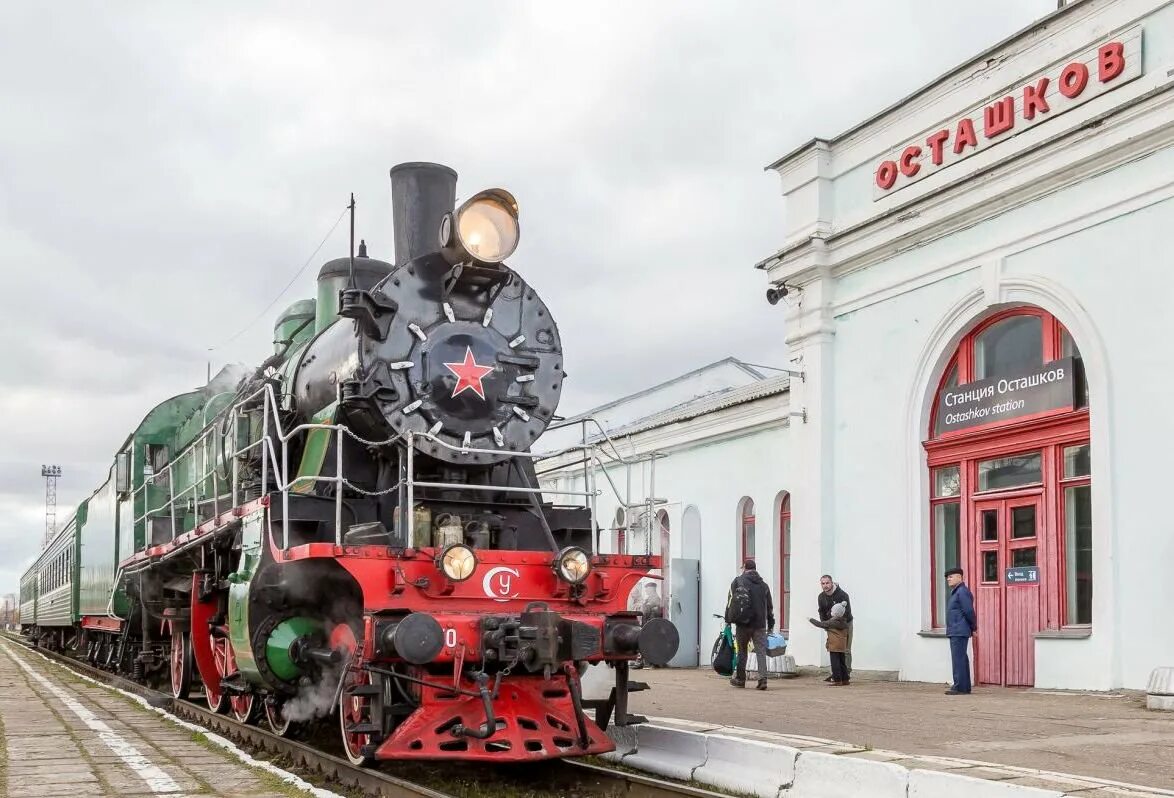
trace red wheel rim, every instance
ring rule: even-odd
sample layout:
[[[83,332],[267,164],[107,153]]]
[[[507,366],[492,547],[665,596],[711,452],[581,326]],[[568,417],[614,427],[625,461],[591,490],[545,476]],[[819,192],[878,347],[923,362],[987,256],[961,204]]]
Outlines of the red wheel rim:
[[[289,735],[293,726],[292,721],[283,716],[283,702],[277,701],[266,701],[264,704],[266,719],[271,731],[279,736],[284,737]]]
[[[222,679],[231,672],[229,668],[235,664],[229,640],[224,637],[211,636],[211,648],[217,672]],[[210,709],[215,712],[224,713],[228,711],[229,705],[222,690],[212,688],[209,684],[205,684],[205,693],[207,702]]]
[[[255,697],[251,694],[243,695],[231,694],[226,702],[222,693],[218,698],[216,711],[221,712],[226,711],[225,703],[239,722],[248,723],[255,720]],[[226,637],[214,638],[213,647],[213,653],[219,675],[223,679],[237,672],[234,652],[230,640]]]
[[[370,675],[365,671],[348,670],[344,676],[344,683],[340,698],[339,716],[344,748],[348,758],[355,765],[370,765],[374,758],[363,755],[362,749],[373,741],[370,734],[349,732],[348,727],[357,724],[364,724],[370,722],[370,699],[366,696],[348,695],[348,687],[370,684]]]
[[[229,699],[233,715],[240,723],[253,723],[256,719],[256,697],[252,694],[245,695],[235,695]]]
[[[176,632],[172,634],[171,653],[171,680],[173,697],[182,700],[187,699],[189,695],[191,679],[190,660],[186,645],[189,639],[187,634],[183,632]]]

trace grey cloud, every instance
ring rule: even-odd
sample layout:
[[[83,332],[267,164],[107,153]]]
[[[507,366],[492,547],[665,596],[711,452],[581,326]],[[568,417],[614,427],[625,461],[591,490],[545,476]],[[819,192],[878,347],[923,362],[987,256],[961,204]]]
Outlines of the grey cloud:
[[[570,374],[561,411],[568,413],[730,354],[783,366],[781,310],[763,302],[763,278],[749,267],[778,246],[782,208],[776,181],[762,166],[813,135],[833,135],[1055,7],[1051,0],[1000,0],[934,14],[920,3],[651,3],[335,4],[299,3],[105,4],[72,0],[64,4],[6,4],[0,12],[0,265],[4,285],[0,347],[0,415],[21,421],[6,433],[0,475],[23,510],[0,522],[0,551],[40,539],[26,530],[40,501],[39,462],[52,459],[73,475],[104,460],[155,402],[200,383],[208,361],[256,363],[269,351],[271,322],[282,306],[311,293],[317,264],[346,251],[345,223],[285,297],[248,331],[216,350],[273,299],[335,221],[351,190],[358,196],[357,231],[380,257],[392,257],[388,167],[402,160],[438,160],[458,169],[462,195],[489,185],[506,185],[522,203],[523,239],[513,264],[542,292],[561,327]],[[16,585],[12,570],[0,571],[0,593]]]

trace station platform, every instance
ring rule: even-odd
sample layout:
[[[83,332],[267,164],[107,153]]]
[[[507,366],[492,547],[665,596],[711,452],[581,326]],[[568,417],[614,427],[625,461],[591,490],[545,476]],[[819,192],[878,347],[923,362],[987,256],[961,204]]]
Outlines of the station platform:
[[[851,686],[833,687],[822,680],[826,673],[806,669],[796,678],[770,678],[767,691],[736,687],[710,669],[643,669],[633,672],[633,678],[649,684],[650,690],[632,694],[630,710],[669,724],[680,718],[688,728],[725,727],[842,742],[846,750],[900,752],[911,757],[948,757],[1149,787],[1174,796],[1174,713],[1146,710],[1144,694],[1128,692],[1100,693],[1070,693],[1039,690],[977,687],[970,696],[946,696],[945,685],[894,681],[855,672]],[[995,767],[988,775],[976,770],[971,774],[1001,779]]]
[[[224,749],[199,743],[191,733],[119,694],[86,681],[33,652],[0,637],[0,796],[11,798],[88,798],[92,796],[198,796],[202,798],[285,798],[308,794],[267,772],[249,766]]]

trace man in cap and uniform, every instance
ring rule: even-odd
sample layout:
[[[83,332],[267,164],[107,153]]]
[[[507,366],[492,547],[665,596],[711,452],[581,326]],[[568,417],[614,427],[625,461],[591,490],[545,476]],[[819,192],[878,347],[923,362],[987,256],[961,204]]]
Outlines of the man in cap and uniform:
[[[946,611],[946,635],[949,639],[952,663],[953,682],[950,688],[946,691],[946,695],[962,695],[971,693],[971,676],[967,648],[970,638],[977,632],[977,621],[972,593],[963,581],[963,569],[955,567],[946,571],[947,584],[950,590]]]

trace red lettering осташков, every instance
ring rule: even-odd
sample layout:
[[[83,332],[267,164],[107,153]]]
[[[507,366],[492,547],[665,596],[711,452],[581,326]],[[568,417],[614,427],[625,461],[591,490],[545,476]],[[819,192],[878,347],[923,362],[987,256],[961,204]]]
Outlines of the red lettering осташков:
[[[921,172],[923,147],[909,144],[896,159],[885,160],[878,166],[875,176],[876,183],[883,192],[893,188],[901,177],[912,178]],[[992,139],[1014,128],[1016,119],[1016,95],[1012,94],[987,105],[983,110],[983,133],[985,138]],[[1096,52],[1097,79],[1103,84],[1113,80],[1125,72],[1126,60],[1123,41],[1112,41],[1100,46]],[[1074,61],[1063,67],[1054,86],[1064,97],[1074,101],[1087,87],[1091,72],[1091,61]],[[1049,77],[1041,77],[1021,88],[1023,119],[1030,121],[1051,111],[1046,92],[1054,85]],[[957,121],[953,134],[953,153],[962,155],[967,146],[978,149],[978,139],[973,118],[965,117]],[[951,129],[947,127],[928,136],[924,142],[934,166],[943,166],[945,145],[951,138]]]

